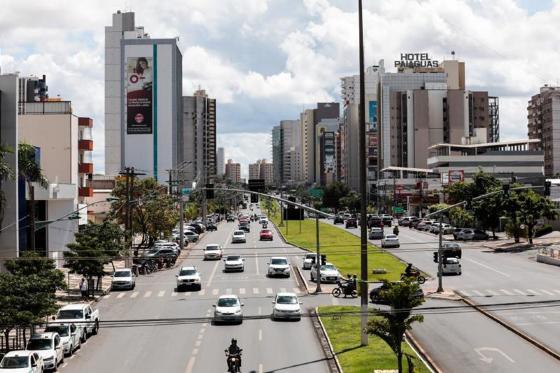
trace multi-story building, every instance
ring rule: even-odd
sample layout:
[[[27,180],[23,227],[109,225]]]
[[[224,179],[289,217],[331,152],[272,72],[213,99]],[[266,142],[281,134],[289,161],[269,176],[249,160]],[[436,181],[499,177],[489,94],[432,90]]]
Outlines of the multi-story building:
[[[301,128],[300,126],[301,152],[301,163],[302,181],[306,183],[312,183],[314,180],[314,154],[315,150],[314,143],[314,128],[315,124],[314,119],[314,109],[305,109],[300,115],[300,120]]]
[[[302,166],[303,165],[302,156],[302,138],[300,137],[301,131],[301,122],[298,120],[282,120],[280,124],[282,155],[281,161],[282,167],[282,184],[291,185],[299,184],[304,181]]]
[[[219,176],[223,176],[225,172],[225,151],[223,147],[219,147],[217,150],[216,157],[216,175]]]
[[[183,97],[183,144],[184,152],[183,159],[187,162],[192,162],[192,166],[185,167],[187,180],[193,180],[196,178],[205,182],[212,179],[217,174],[216,151],[216,100],[209,98],[204,90],[197,90],[193,96],[187,96]]]
[[[538,139],[541,141],[530,144],[530,150],[544,151],[544,172],[547,177],[557,177],[560,173],[560,133],[560,87],[554,87],[546,85],[540,89],[539,94],[532,96],[527,108],[528,112],[528,135],[529,139]]]
[[[249,176],[248,178],[249,180],[260,179],[260,160],[257,161],[257,162],[253,164],[249,164]]]
[[[239,163],[235,163],[230,159],[229,158],[225,166],[225,174],[226,180],[230,181],[234,183],[240,183],[241,181],[241,167]]]
[[[283,157],[282,134],[282,129],[280,125],[273,127],[272,132],[272,148],[273,170],[273,175],[274,185],[279,186],[282,184]]]
[[[265,158],[263,159],[260,164],[260,170],[259,168],[260,178],[264,180],[266,186],[272,186],[274,182],[274,167],[273,163],[268,163]]]
[[[181,102],[182,88],[182,56],[177,44],[177,39],[152,39],[144,31],[144,27],[135,27],[134,12],[117,13],[113,14],[113,23],[105,29],[105,103],[106,175],[115,175],[125,167],[133,167],[147,171],[147,175],[159,179],[164,175],[167,169],[172,169],[183,162],[183,135]]]

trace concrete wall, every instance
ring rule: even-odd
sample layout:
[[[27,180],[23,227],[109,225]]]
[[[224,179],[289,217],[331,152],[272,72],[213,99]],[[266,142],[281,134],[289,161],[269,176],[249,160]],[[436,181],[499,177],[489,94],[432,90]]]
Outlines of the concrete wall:
[[[75,234],[78,230],[78,220],[66,220],[50,224],[47,227],[48,256],[56,260],[57,265],[63,264],[58,259],[63,259],[63,253],[61,252],[68,250],[66,246],[67,244],[75,241]],[[74,200],[49,200],[47,207],[47,220],[55,220],[77,209],[77,206]]]

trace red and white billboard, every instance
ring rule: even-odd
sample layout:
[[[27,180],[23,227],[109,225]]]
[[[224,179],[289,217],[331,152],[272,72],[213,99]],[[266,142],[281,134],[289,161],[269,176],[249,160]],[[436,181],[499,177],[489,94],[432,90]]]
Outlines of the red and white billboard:
[[[455,183],[464,181],[464,170],[449,170],[448,173],[448,183],[449,185]]]

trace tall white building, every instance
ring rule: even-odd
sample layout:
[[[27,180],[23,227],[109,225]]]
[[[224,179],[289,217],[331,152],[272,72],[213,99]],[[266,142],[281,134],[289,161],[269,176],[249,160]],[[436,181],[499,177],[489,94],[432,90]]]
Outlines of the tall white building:
[[[225,172],[225,151],[223,147],[219,147],[217,150],[217,157],[216,162],[217,166],[216,175],[219,176],[223,176]]]

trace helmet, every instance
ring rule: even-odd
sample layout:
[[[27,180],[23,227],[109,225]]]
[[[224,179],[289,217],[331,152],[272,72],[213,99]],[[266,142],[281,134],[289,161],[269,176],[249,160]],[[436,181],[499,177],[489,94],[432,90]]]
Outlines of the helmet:
[[[236,345],[237,344],[237,340],[234,338],[232,338],[231,343],[231,344]]]

